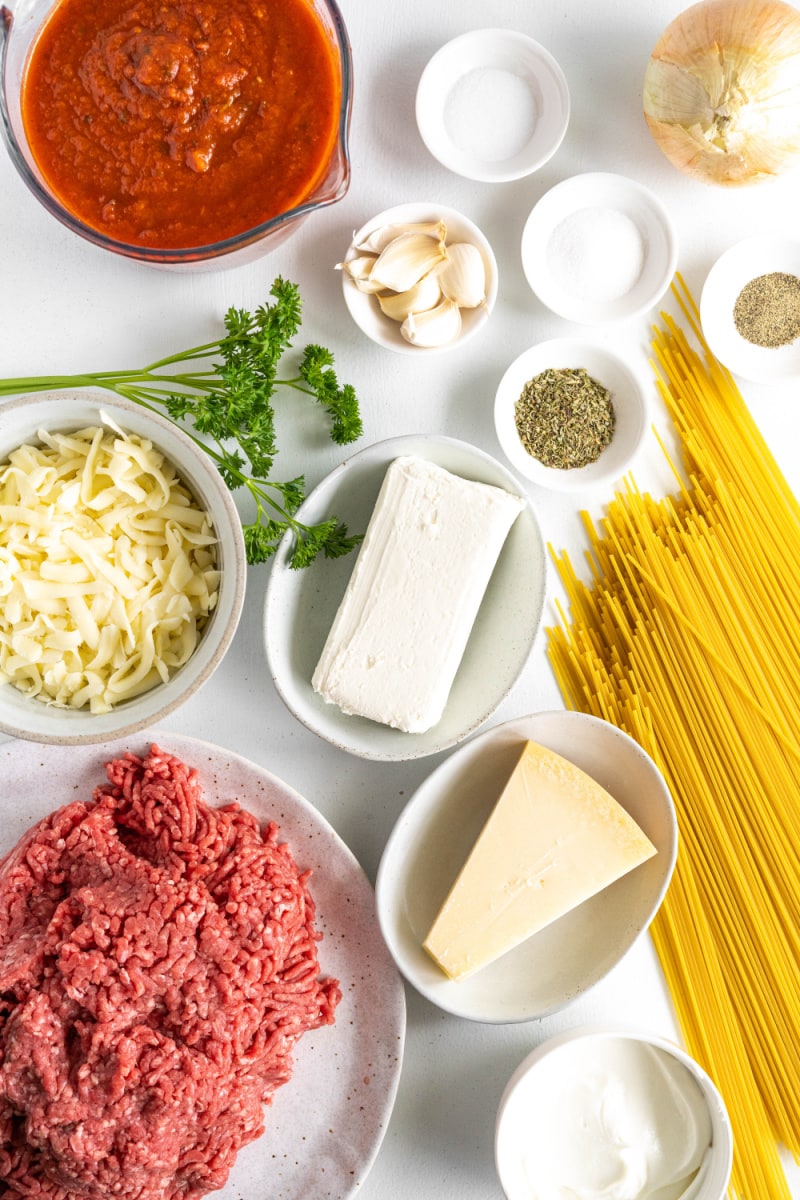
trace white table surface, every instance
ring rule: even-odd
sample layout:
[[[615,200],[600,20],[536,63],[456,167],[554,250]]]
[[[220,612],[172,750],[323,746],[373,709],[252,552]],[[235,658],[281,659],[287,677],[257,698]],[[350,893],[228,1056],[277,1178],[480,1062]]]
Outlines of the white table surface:
[[[8,376],[134,366],[216,336],[226,307],[258,305],[278,272],[298,282],[305,301],[305,320],[297,346],[316,340],[334,349],[340,378],[357,385],[366,429],[361,444],[407,433],[446,433],[500,456],[492,419],[493,394],[507,364],[533,342],[578,330],[542,309],[525,281],[519,259],[520,232],[532,204],[556,182],[580,171],[605,170],[629,175],[658,192],[675,221],[680,241],[679,267],[696,296],[715,258],[734,242],[759,231],[796,232],[798,173],[758,187],[726,191],[691,181],[673,168],[654,145],[640,111],[644,65],[662,29],[685,6],[676,0],[556,0],[438,3],[422,0],[341,0],[355,55],[355,101],[351,132],[352,182],[346,199],[310,219],[293,239],[258,263],[232,270],[185,276],[136,265],[103,253],[55,223],[27,192],[5,153],[0,154],[0,374]],[[492,1028],[449,1017],[407,987],[408,1027],[404,1065],[393,1115],[379,1156],[359,1194],[367,1200],[500,1198],[492,1151],[494,1114],[506,1080],[525,1054],[548,1035],[574,1025],[611,1019],[675,1036],[673,1014],[650,942],[646,937],[590,996],[544,1022]],[[209,685],[164,724],[167,729],[211,740],[264,765],[309,798],[335,826],[373,881],[384,844],[404,804],[442,756],[399,764],[366,763],[332,747],[310,733],[284,708],[269,679],[261,635],[262,608],[269,567],[250,568],[245,609],[232,649]],[[499,301],[487,327],[457,353],[417,358],[376,348],[350,321],[333,264],[343,257],[353,230],[385,207],[419,199],[457,208],[480,224],[495,249],[500,271]],[[436,48],[459,33],[492,25],[520,29],[552,51],[566,74],[572,97],[571,123],[559,152],[542,170],[524,180],[497,185],[469,182],[446,171],[427,153],[414,124],[414,97],[419,74]],[[795,490],[800,484],[800,406],[796,385],[764,387],[741,387]],[[292,412],[279,401],[279,467],[285,479],[304,471],[310,488],[346,455],[324,439],[302,403]],[[581,552],[580,508],[601,514],[606,495],[555,496],[527,484],[546,541]],[[540,635],[528,667],[492,722],[563,706]],[[649,380],[648,343],[651,316],[602,334]],[[637,481],[659,493],[672,485],[660,452],[652,438],[636,465]],[[551,575],[544,620],[553,624],[556,583]],[[656,424],[666,429],[665,416],[656,402]]]

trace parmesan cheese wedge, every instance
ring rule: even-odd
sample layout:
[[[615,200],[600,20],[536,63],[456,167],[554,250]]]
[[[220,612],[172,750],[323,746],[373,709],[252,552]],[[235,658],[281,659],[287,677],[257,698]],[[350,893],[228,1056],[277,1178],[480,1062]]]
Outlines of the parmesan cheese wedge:
[[[605,789],[571,762],[531,740],[524,744],[515,768],[424,942],[424,948],[450,978],[460,981],[485,966],[655,855],[656,849],[627,812]]]

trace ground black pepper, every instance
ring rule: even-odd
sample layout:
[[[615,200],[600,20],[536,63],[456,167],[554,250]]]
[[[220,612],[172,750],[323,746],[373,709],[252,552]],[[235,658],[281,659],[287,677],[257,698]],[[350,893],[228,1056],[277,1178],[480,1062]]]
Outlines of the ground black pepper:
[[[595,461],[612,440],[615,424],[615,414],[608,390],[591,377],[584,368],[547,369],[526,383],[515,405],[515,422],[517,431],[526,451],[546,466],[562,469],[583,467]]]
[[[800,277],[778,271],[756,277],[743,287],[734,304],[733,316],[735,328],[743,338],[760,347],[774,348],[786,345],[800,337]]]

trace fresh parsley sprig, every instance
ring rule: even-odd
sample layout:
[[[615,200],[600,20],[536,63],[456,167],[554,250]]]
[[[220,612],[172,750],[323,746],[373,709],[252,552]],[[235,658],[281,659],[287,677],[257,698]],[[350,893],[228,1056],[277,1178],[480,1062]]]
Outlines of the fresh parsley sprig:
[[[279,363],[300,329],[302,303],[297,285],[278,276],[269,291],[273,300],[252,312],[231,307],[224,318],[225,335],[217,341],[187,349],[136,370],[0,380],[0,395],[91,386],[104,388],[172,419],[212,458],[231,492],[246,489],[256,506],[253,520],[242,525],[249,564],[262,563],[272,556],[287,529],[295,536],[289,565],[304,568],[320,554],[330,558],[346,554],[360,542],[362,535],[352,535],[335,516],[309,527],[295,518],[305,496],[304,475],[285,482],[269,478],[277,451],[273,397],[278,385],[311,395],[329,415],[331,441],[342,445],[356,440],[363,431],[357,396],[351,384],[339,385],[331,352],[316,344],[306,346],[295,378],[278,378]]]

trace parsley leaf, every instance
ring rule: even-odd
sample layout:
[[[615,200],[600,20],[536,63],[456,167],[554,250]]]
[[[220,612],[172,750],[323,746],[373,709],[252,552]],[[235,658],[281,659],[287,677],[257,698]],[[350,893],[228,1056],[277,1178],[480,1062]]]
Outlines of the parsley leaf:
[[[310,527],[295,519],[306,493],[303,475],[286,482],[270,478],[277,450],[273,398],[277,387],[286,387],[308,394],[322,406],[330,421],[330,438],[340,446],[358,439],[364,430],[354,387],[338,383],[332,352],[316,344],[305,347],[296,378],[279,378],[280,359],[291,346],[301,326],[302,302],[297,285],[278,276],[270,289],[271,301],[253,311],[231,307],[224,317],[224,335],[217,341],[182,351],[137,370],[0,380],[0,395],[96,385],[168,416],[174,423],[190,425],[184,429],[213,460],[231,492],[246,489],[255,504],[255,517],[242,525],[249,564],[264,563],[274,554],[282,537],[291,529],[294,541],[289,565],[301,569],[321,554],[330,559],[348,553],[361,541],[362,535],[352,535],[334,515]]]

